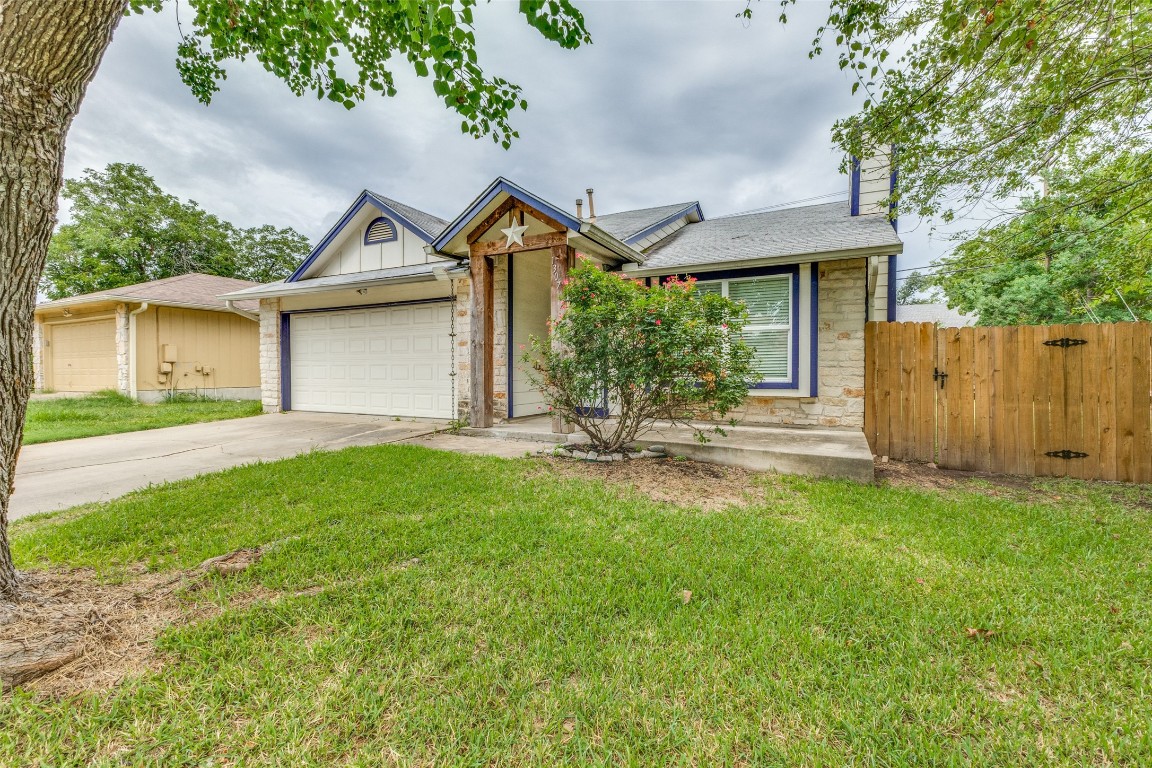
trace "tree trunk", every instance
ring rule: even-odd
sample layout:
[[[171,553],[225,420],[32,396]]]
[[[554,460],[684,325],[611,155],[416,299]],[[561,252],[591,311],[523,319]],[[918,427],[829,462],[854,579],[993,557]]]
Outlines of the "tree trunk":
[[[32,366],[33,312],[48,245],[55,226],[66,134],[127,4],[127,0],[0,0],[0,600],[12,601],[18,598],[18,586],[8,538],[8,510],[29,393],[33,382]]]

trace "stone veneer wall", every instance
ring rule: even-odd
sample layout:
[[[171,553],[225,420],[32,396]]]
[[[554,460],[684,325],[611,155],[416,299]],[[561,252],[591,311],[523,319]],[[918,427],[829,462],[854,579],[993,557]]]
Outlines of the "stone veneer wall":
[[[261,393],[264,412],[277,412],[281,410],[280,386],[280,298],[275,298],[260,299],[260,338],[259,342]]]
[[[864,418],[864,328],[866,317],[866,259],[820,262],[813,267],[819,270],[818,345],[818,396],[814,398],[789,398],[749,396],[742,411],[732,415],[747,424],[776,424],[862,428]]]
[[[43,326],[39,318],[34,318],[33,329],[33,358],[34,390],[38,392],[43,391],[45,384],[44,359],[43,338]]]
[[[507,420],[508,364],[508,255],[495,256],[493,274],[494,330],[493,421],[498,424]],[[456,279],[456,316],[455,320],[456,364],[457,419],[465,420],[469,417],[471,380],[470,339],[470,322],[471,282],[469,278]]]
[[[131,370],[129,342],[130,342],[130,319],[127,304],[118,304],[116,308],[115,321],[115,344],[117,364],[117,389],[123,396],[131,396],[130,374]]]

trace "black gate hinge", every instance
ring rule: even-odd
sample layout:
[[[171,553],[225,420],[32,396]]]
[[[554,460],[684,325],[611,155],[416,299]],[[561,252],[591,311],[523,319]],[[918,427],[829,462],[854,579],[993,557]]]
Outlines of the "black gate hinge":
[[[1071,338],[1066,337],[1058,339],[1045,341],[1044,340],[1043,345],[1065,348],[1087,344],[1088,343],[1086,339]]]
[[[1066,449],[1055,451],[1048,451],[1043,455],[1054,458],[1058,458],[1067,460],[1087,457],[1089,455],[1083,452]]]
[[[933,381],[939,381],[941,390],[942,388],[943,390],[948,374],[939,370],[938,368],[934,368],[933,377]]]

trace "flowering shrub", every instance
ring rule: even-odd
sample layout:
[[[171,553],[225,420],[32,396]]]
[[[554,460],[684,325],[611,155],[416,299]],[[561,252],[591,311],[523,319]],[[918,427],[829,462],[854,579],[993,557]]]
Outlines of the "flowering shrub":
[[[531,381],[541,391],[548,406],[588,434],[595,449],[608,452],[619,450],[661,420],[692,426],[699,440],[706,441],[706,431],[722,432],[719,427],[699,428],[692,420],[721,420],[744,400],[752,375],[752,353],[740,336],[747,316],[743,305],[715,294],[698,293],[694,279],[674,279],[652,288],[621,273],[608,273],[585,263],[571,272],[562,291],[562,315],[552,327],[550,339],[532,339],[531,349],[522,357]]]

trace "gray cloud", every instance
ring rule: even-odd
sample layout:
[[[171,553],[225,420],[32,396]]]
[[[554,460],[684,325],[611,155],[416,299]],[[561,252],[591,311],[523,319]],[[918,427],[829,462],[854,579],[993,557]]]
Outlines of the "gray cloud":
[[[494,177],[502,174],[566,208],[593,185],[599,212],[699,199],[707,215],[713,216],[847,190],[829,134],[833,122],[855,109],[849,81],[831,55],[808,59],[809,42],[827,10],[823,3],[800,3],[786,27],[777,23],[773,4],[762,4],[750,25],[735,18],[744,2],[610,2],[587,0],[578,4],[585,13],[595,44],[568,52],[545,41],[522,21],[513,2],[482,4],[476,12],[481,61],[490,75],[501,75],[523,86],[530,110],[513,118],[522,138],[509,151],[459,134],[459,120],[444,109],[429,87],[396,62],[398,97],[373,100],[352,110],[308,96],[298,98],[255,62],[228,64],[229,77],[210,107],[198,104],[178,78],[173,62],[178,33],[173,11],[126,18],[121,25],[71,132],[66,160],[67,175],[115,161],[137,162],[149,169],[163,187],[237,223],[292,225],[315,239],[327,229],[360,189],[367,187],[450,219]],[[921,264],[941,249],[922,227],[908,234],[905,265]]]

